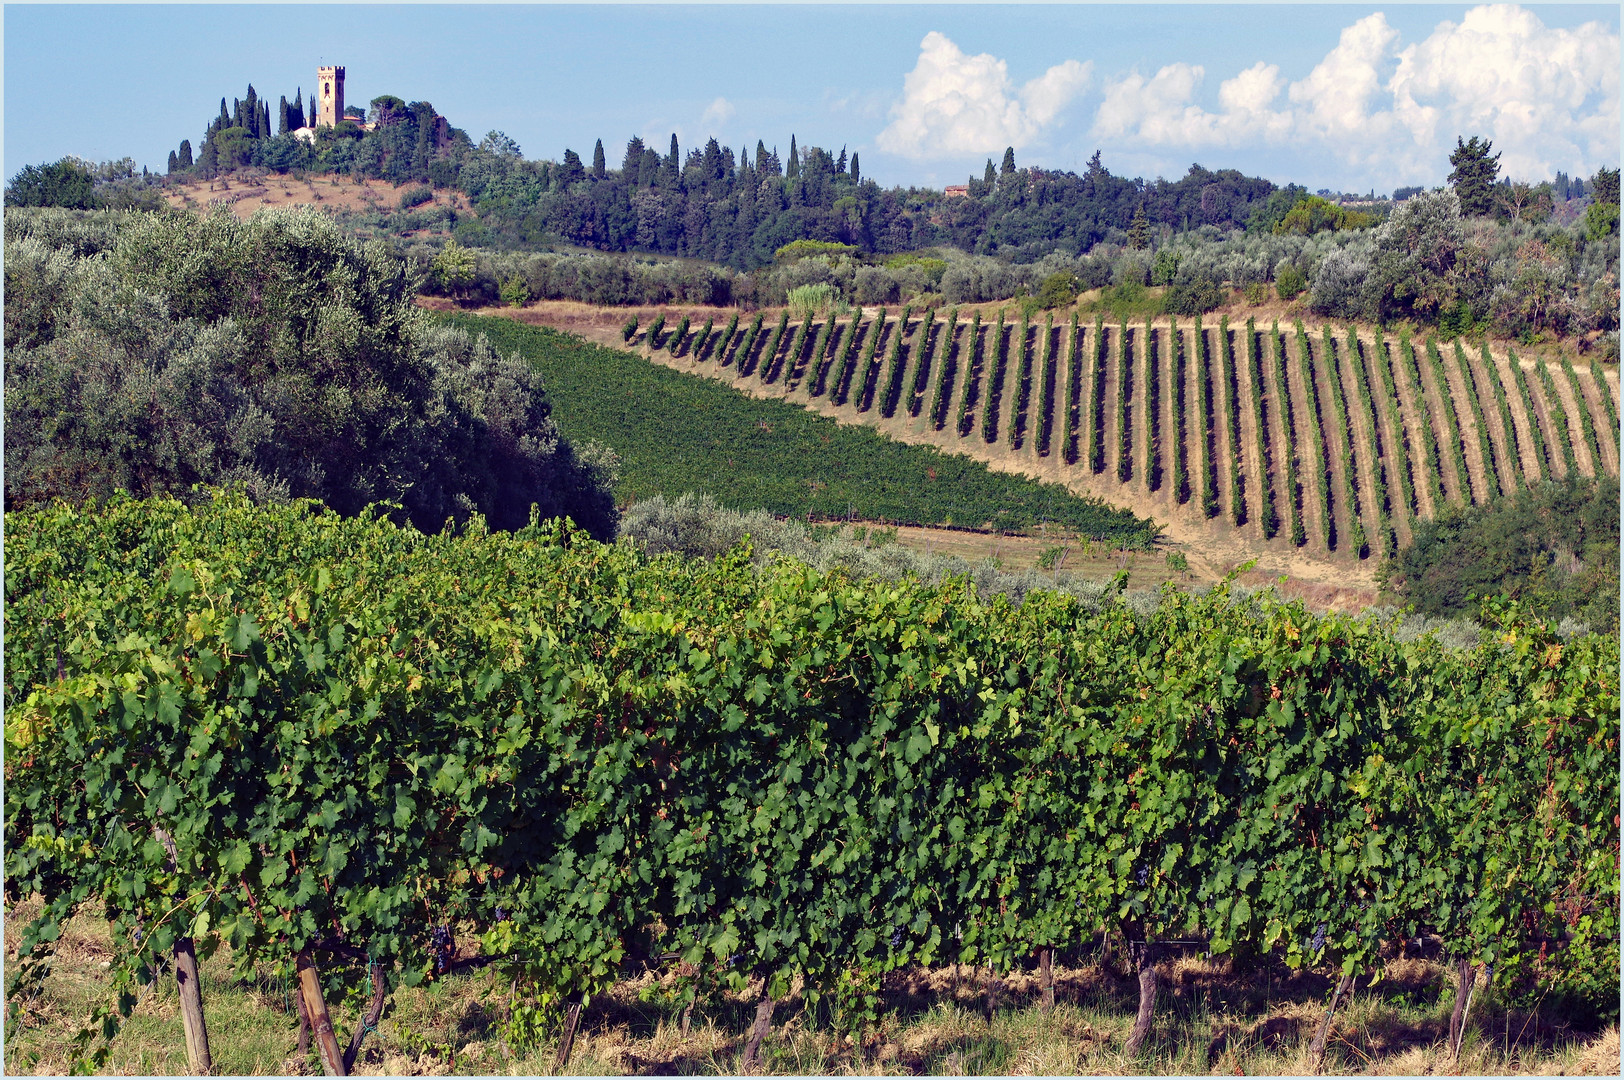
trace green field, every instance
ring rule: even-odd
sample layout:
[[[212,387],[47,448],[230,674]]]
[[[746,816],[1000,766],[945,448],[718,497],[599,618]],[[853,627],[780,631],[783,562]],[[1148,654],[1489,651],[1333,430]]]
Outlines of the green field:
[[[818,519],[854,518],[904,523],[1023,530],[1049,521],[1083,534],[1133,547],[1147,546],[1155,533],[1151,522],[1053,484],[993,472],[981,462],[928,447],[899,443],[867,427],[841,424],[788,402],[748,397],[713,380],[672,371],[627,352],[592,345],[576,336],[507,319],[457,314],[448,317],[455,325],[484,334],[503,352],[517,350],[541,370],[559,430],[574,442],[596,441],[612,448],[622,458],[616,496],[622,504],[659,494],[708,493],[735,509],[764,508],[777,514]]]

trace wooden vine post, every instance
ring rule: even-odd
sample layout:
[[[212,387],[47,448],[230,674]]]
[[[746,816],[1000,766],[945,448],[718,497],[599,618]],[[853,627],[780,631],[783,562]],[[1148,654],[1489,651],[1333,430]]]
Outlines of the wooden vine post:
[[[195,946],[191,936],[183,936],[176,939],[174,947],[175,970],[189,1070],[196,1074],[208,1075],[212,1070],[212,1059],[207,1032]],[[155,836],[166,850],[172,873],[178,869],[178,852],[173,838],[162,827],[154,827]]]
[[[339,1046],[322,994],[318,971],[308,948],[297,953],[296,966],[299,988],[316,1041],[325,1075],[348,1076],[343,1053]]]
[[[1042,1008],[1046,1011],[1053,1011],[1055,1004],[1055,994],[1053,964],[1053,950],[1051,946],[1040,950],[1039,956],[1041,999]]]

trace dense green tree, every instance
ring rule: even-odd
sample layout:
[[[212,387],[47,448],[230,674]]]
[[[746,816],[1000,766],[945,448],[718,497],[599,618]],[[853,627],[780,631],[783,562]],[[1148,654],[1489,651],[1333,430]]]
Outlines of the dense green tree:
[[[302,96],[302,86],[296,89],[296,95],[290,113],[290,122],[293,128],[296,129],[307,125]]]
[[[1013,147],[1006,147],[1000,169],[1001,176],[1008,178],[1014,176],[1016,169]]]
[[[643,141],[640,137],[634,136],[627,141],[621,170],[623,178],[628,182],[636,182],[645,148]]]
[[[680,178],[681,161],[677,136],[674,132],[671,136],[668,154],[661,164],[661,182],[669,186],[675,186]]]
[[[172,176],[178,169],[178,157],[175,151],[169,151],[167,166],[167,173]]]
[[[1448,179],[1460,201],[1461,214],[1468,216],[1486,216],[1493,212],[1495,203],[1494,186],[1499,170],[1499,154],[1489,155],[1492,141],[1480,140],[1475,134],[1468,143],[1457,136],[1457,148],[1450,155],[1449,161],[1453,167]]]
[[[178,152],[178,164],[181,169],[190,169],[193,165],[193,161],[192,148],[189,140],[183,139],[180,144]]]
[[[604,148],[602,140],[598,139],[595,145],[592,166],[592,174],[595,179],[602,179],[606,174],[606,161]]]
[[[989,192],[996,183],[997,177],[997,170],[990,156],[986,161],[983,178],[983,182],[987,187]]]
[[[858,153],[854,151],[851,156],[850,165],[850,174],[854,185],[861,183],[861,178]]]
[[[1143,250],[1150,246],[1149,222],[1142,203],[1135,212],[1128,230],[1128,242],[1130,247],[1137,250]]]
[[[99,205],[95,190],[95,178],[87,163],[71,157],[64,157],[56,163],[26,166],[10,179],[5,190],[5,205],[23,207],[57,207],[69,209],[91,209]]]
[[[586,173],[580,156],[572,150],[566,148],[559,174],[561,181],[567,185],[576,182],[585,178]]]
[[[379,243],[361,244],[318,210],[280,210],[242,221],[225,211],[204,215],[132,214],[117,223],[117,240],[106,256],[75,258],[8,226],[6,248],[5,509],[57,499],[105,498],[121,488],[139,496],[166,492],[190,498],[193,484],[243,483],[259,498],[314,497],[349,515],[381,499],[401,503],[399,514],[427,532],[480,511],[499,529],[524,526],[534,502],[545,516],[568,514],[599,536],[613,536],[615,515],[602,466],[584,463],[558,435],[532,365],[499,355],[484,340],[433,322],[414,305],[414,275]],[[13,319],[13,303],[42,315],[24,322]]]
[[[799,177],[800,166],[795,136],[792,134],[789,153],[785,165],[785,175],[787,179],[795,179]]]
[[[1474,615],[1478,599],[1504,594],[1523,601],[1552,621],[1571,616],[1583,620],[1598,632],[1616,632],[1618,626],[1619,568],[1619,480],[1570,476],[1564,480],[1542,482],[1484,506],[1450,506],[1435,519],[1417,523],[1413,542],[1379,570],[1380,582],[1424,614],[1436,616]]]

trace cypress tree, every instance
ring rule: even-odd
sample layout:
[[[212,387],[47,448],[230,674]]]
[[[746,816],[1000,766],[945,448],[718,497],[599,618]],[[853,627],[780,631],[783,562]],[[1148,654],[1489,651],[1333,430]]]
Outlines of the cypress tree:
[[[997,177],[996,169],[991,158],[987,158],[984,173],[983,182],[990,186],[995,184]]]
[[[1010,177],[1015,173],[1016,169],[1013,147],[1006,147],[1001,166],[1001,174],[1005,177]]]
[[[627,143],[623,158],[622,171],[623,179],[630,183],[638,182],[639,172],[645,147],[640,137],[634,136]]]
[[[260,104],[260,115],[259,138],[270,138],[272,133],[268,101],[262,101]]]
[[[1475,134],[1468,142],[1457,137],[1457,149],[1450,154],[1450,163],[1454,167],[1448,178],[1460,200],[1462,214],[1468,216],[1483,216],[1492,212],[1494,205],[1494,184],[1499,171],[1498,160],[1501,154],[1489,155],[1493,141],[1481,140]]]
[[[767,172],[767,162],[768,154],[763,141],[758,139],[755,155],[755,169],[758,174]]]
[[[592,167],[592,174],[594,178],[604,178],[606,171],[606,160],[602,140],[598,139],[595,145]]]
[[[284,94],[279,98],[279,104],[278,115],[279,119],[277,135],[285,135],[291,130],[290,125],[290,120],[289,105]]]
[[[302,87],[296,89],[296,96],[292,108],[290,120],[294,128],[306,126],[302,96]]]
[[[844,145],[843,145],[836,162],[836,170],[837,174],[844,174],[847,170],[847,153]]]
[[[185,169],[190,169],[193,165],[193,159],[192,148],[189,140],[182,140],[179,147],[178,162],[180,168]]]
[[[681,161],[677,136],[673,133],[670,140],[670,146],[668,155],[662,164],[663,178],[669,182],[674,183],[680,176]]]
[[[786,178],[793,179],[799,178],[799,162],[795,136],[792,134],[788,158],[785,164],[785,172]]]
[[[1150,243],[1148,219],[1145,214],[1143,203],[1137,208],[1130,225],[1128,240],[1131,248],[1141,250],[1147,248]]]
[[[169,152],[167,166],[167,173],[171,175],[177,171],[178,165],[178,158],[176,152],[172,150]]]
[[[218,130],[231,126],[231,115],[227,109],[224,96],[222,97],[220,105],[220,114],[218,120]]]
[[[858,153],[853,151],[850,161],[850,173],[853,183],[857,184],[861,182]]]

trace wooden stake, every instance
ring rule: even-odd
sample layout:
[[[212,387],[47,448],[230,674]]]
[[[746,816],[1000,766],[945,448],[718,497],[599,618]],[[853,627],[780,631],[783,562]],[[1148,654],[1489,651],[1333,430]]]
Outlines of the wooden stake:
[[[197,962],[193,941],[190,937],[178,938],[174,946],[175,966],[189,1069],[195,1074],[208,1075],[212,1070],[212,1060],[205,1020]]]
[[[697,996],[697,992],[694,998],[691,998],[687,1003],[683,1011],[681,1021],[681,1035],[685,1039],[690,1035],[692,1016],[696,1002]]]
[[[1310,1048],[1313,1057],[1315,1073],[1319,1071],[1326,1052],[1332,1022],[1340,997],[1352,990],[1353,975],[1343,975],[1334,991],[1329,1009],[1323,1019]]]
[[[309,1015],[302,992],[296,990],[294,997],[299,1018],[298,1041],[298,1054],[301,1062],[305,1062],[308,1056],[311,1025]]]
[[[189,1068],[195,1074],[208,1075],[212,1070],[212,1061],[207,1032],[194,941],[189,936],[176,939],[174,947],[175,968]],[[171,872],[178,872],[178,852],[173,838],[162,827],[154,826],[154,835],[166,850]],[[58,658],[59,678],[61,673],[60,652]]]
[[[1147,941],[1138,945],[1138,976],[1140,999],[1135,1023],[1124,1046],[1124,1053],[1130,1056],[1135,1055],[1141,1047],[1151,1028],[1155,1000],[1157,992],[1157,980],[1151,943]]]
[[[300,992],[309,1015],[325,1075],[348,1076],[342,1051],[339,1047],[321,991],[318,970],[308,948],[297,953],[296,964]]]
[[[775,1004],[767,986],[764,985],[762,997],[757,1007],[755,1019],[747,1040],[743,1057],[743,1065],[746,1071],[752,1071],[759,1060],[760,1047],[771,1026],[771,1020]]]
[[[560,1071],[568,1065],[572,1051],[581,1008],[581,1004],[579,1000],[570,1005],[566,1013],[563,1035],[555,1061],[555,1072]]]
[[[1053,966],[1053,948],[1044,948],[1039,952],[1040,984],[1042,992],[1042,1008],[1046,1011],[1052,1011],[1055,1005],[1055,996]]]

